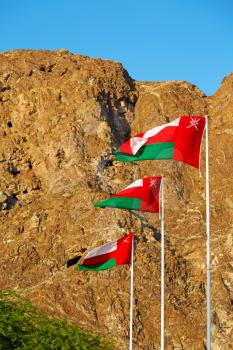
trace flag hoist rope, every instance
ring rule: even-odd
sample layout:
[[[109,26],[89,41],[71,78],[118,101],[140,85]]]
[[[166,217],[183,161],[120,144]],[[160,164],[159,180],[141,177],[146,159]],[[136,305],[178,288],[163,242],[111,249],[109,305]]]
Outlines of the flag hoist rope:
[[[211,268],[210,255],[210,201],[209,196],[210,198],[209,191],[209,159],[208,138],[208,116],[206,116],[206,232],[207,238],[206,245],[207,253],[206,251],[207,257],[207,310],[207,350],[211,350],[211,276],[210,272]]]
[[[134,233],[132,229],[131,231],[133,234],[132,241],[131,258],[131,272],[130,289],[130,341],[129,350],[132,350],[133,348],[133,299],[133,290],[134,272]]]
[[[164,252],[164,177],[162,177],[161,183],[161,187],[162,191],[161,192],[162,196],[161,215],[161,350],[164,350],[164,269],[165,265]]]

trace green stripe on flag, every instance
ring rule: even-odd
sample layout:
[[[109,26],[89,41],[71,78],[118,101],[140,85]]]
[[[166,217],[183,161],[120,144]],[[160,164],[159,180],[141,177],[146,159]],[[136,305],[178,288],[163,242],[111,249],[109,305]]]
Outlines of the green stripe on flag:
[[[164,142],[160,143],[156,143],[142,146],[134,157],[125,153],[121,153],[118,148],[115,154],[116,160],[124,162],[130,162],[142,160],[165,160],[172,159],[174,151],[174,142]]]
[[[94,207],[108,207],[126,209],[139,210],[141,206],[141,200],[138,198],[125,197],[115,196],[117,197],[113,197],[104,201],[99,202],[94,205]]]
[[[92,271],[96,271],[108,269],[115,267],[116,267],[116,260],[117,259],[113,258],[106,261],[106,262],[100,265],[94,265],[90,266],[78,264],[77,267],[78,270]]]

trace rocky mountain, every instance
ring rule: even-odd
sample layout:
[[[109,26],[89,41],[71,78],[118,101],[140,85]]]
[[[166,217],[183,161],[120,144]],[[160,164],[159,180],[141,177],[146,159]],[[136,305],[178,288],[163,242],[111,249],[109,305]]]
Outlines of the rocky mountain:
[[[200,171],[181,163],[170,161],[147,161],[130,164],[116,162],[113,156],[115,149],[130,136],[174,119],[182,115],[209,115],[211,220],[212,323],[213,350],[233,349],[233,241],[232,150],[231,146],[233,134],[233,73],[224,79],[220,88],[213,96],[207,97],[194,85],[185,81],[145,82],[134,81],[119,63],[72,54],[65,50],[61,49],[54,52],[20,50],[0,53],[0,221],[1,225],[0,288],[16,288],[20,293],[27,296],[50,315],[66,317],[83,327],[114,338],[121,350],[128,349],[129,323],[129,293],[130,275],[128,266],[96,273],[78,272],[74,265],[67,268],[67,262],[82,255],[86,250],[118,238],[127,233],[132,225],[136,231],[134,334],[135,350],[156,350],[160,348],[160,222],[159,216],[148,213],[131,213],[118,209],[107,209],[93,208],[94,202],[105,198],[126,186],[135,179],[153,175],[165,175],[165,219],[166,243],[165,252],[166,268],[165,303],[166,349],[204,350],[206,342],[206,239],[205,216],[205,143],[202,144],[202,159]]]

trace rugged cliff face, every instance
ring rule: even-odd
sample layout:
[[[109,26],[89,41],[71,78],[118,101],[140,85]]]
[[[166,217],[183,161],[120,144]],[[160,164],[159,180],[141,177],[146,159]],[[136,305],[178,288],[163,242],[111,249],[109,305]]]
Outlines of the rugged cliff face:
[[[133,164],[117,163],[111,153],[129,136],[174,119],[181,115],[198,115],[209,114],[210,144],[212,291],[212,320],[213,350],[233,348],[233,318],[232,314],[233,294],[232,277],[233,223],[232,219],[233,203],[232,189],[233,85],[233,74],[225,78],[220,89],[211,97],[206,97],[195,85],[182,81],[172,81],[160,83],[136,82],[131,79],[121,64],[72,54],[64,50],[53,51],[13,51],[0,54],[0,210],[1,234],[0,250],[1,288],[16,288],[52,315],[65,316],[84,327],[107,335],[117,340],[120,349],[127,349],[129,328],[129,269],[125,267],[96,273],[78,272],[74,266],[66,268],[67,261],[81,255],[88,249],[120,237],[133,226],[137,235],[135,263],[135,288],[134,333],[135,349],[148,350],[159,349],[160,337],[160,221],[158,216],[147,213],[134,214],[115,209],[93,209],[93,203],[121,189],[137,178],[153,175],[164,175],[166,179],[165,197],[166,265],[166,349],[205,349],[206,315],[205,287],[206,283],[205,188],[205,148],[203,142],[201,171],[173,161],[146,161]]]

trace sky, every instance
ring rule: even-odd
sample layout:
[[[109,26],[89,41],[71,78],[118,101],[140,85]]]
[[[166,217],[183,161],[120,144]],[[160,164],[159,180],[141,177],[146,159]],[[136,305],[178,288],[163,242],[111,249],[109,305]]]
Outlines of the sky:
[[[184,80],[194,83],[207,95],[212,95],[219,87],[223,78],[233,71],[233,0],[112,0],[9,0],[2,2],[0,13],[1,30],[0,35],[0,52],[15,49],[46,49],[55,50],[61,48],[67,49],[74,53],[86,55],[91,57],[106,58],[116,61],[121,62],[133,79],[144,81]]]

